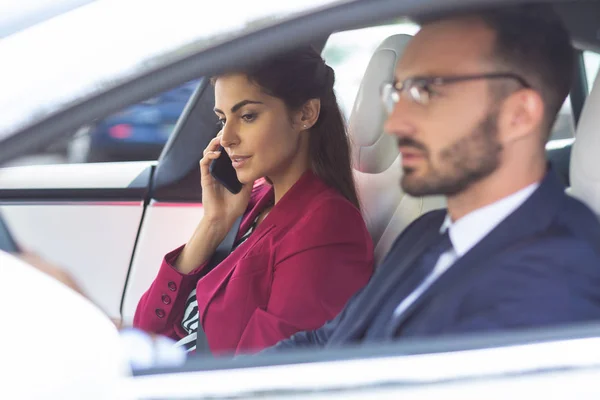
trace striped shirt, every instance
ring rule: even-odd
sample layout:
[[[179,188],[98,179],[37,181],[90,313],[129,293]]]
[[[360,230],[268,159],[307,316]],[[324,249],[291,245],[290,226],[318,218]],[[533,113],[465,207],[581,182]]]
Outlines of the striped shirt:
[[[187,334],[187,335],[177,342],[174,346],[183,346],[187,352],[195,351],[196,347],[197,332],[199,321],[199,313],[196,293],[196,289],[194,288],[186,300],[185,311],[182,320],[181,325],[183,329]],[[260,217],[260,213],[253,222],[246,233],[235,242],[232,248],[232,251],[245,242],[254,230]]]

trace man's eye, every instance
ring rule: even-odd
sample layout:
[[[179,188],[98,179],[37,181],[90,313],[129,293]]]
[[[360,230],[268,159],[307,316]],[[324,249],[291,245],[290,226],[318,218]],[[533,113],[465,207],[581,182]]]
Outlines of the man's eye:
[[[433,92],[433,90],[430,84],[424,83],[420,85],[419,86],[419,90],[428,94],[434,93]]]
[[[440,93],[435,89],[434,89],[432,85],[427,83],[424,84],[420,86],[420,90],[425,93],[430,97],[438,95]]]

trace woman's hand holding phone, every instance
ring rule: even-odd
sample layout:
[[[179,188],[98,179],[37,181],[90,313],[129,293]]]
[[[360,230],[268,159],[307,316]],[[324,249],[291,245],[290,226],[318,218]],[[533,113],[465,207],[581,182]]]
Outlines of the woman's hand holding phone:
[[[211,162],[216,159],[221,155],[221,146],[220,142],[221,134],[218,134],[209,144],[205,150],[203,158],[200,162],[202,193],[202,197],[204,212],[204,218],[211,222],[211,224],[223,224],[227,225],[227,232],[236,219],[243,214],[247,207],[252,189],[252,185],[243,185],[241,190],[238,194],[233,194],[228,190],[211,175],[209,170]]]
[[[236,219],[243,214],[248,205],[253,185],[249,184],[243,185],[241,191],[236,194],[231,193],[220,183],[211,176],[209,169],[211,162],[220,156],[220,142],[221,132],[209,144],[204,151],[200,164],[202,193],[202,202],[204,213],[203,217],[192,237],[183,250],[177,260],[175,267],[183,273],[189,273],[210,258],[219,244],[224,238],[233,225]]]

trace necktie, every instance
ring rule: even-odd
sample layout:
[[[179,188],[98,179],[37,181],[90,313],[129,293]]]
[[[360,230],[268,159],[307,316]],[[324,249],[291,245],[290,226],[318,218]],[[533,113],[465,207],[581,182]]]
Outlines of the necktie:
[[[397,323],[402,314],[394,316],[394,312],[401,302],[409,296],[431,274],[435,267],[440,256],[445,252],[451,249],[452,246],[447,229],[444,234],[440,235],[436,241],[428,248],[423,253],[404,275],[405,279],[400,283],[383,306],[380,313],[376,316],[373,322],[372,327],[367,334],[367,337],[380,339],[392,337],[397,329]]]

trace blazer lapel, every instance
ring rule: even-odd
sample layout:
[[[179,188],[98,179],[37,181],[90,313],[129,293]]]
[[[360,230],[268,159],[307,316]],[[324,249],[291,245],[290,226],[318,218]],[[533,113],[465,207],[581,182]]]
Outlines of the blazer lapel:
[[[201,292],[197,290],[196,297],[204,297],[206,304],[205,308],[199,309],[200,320],[203,324],[207,309],[223,287],[225,286],[234,272],[240,260],[244,258],[253,246],[258,242],[277,226],[271,225],[260,224],[256,231],[252,233],[248,239],[237,248],[222,262],[214,269],[202,278],[203,287],[211,288],[207,291]]]
[[[256,199],[250,209],[243,218],[240,227],[237,238],[241,237],[250,227],[253,223],[257,216],[268,206],[273,203],[274,194],[274,190],[272,186],[268,184],[263,184],[263,185],[253,190],[257,190]]]
[[[421,295],[395,322],[397,329],[421,306],[430,298],[452,286],[468,279],[469,274],[474,273],[486,266],[484,260],[495,254],[500,252],[517,243],[521,243],[531,238],[548,227],[559,208],[565,198],[564,188],[551,169],[538,188],[523,205],[511,214],[468,252],[458,260]]]
[[[253,233],[220,264],[198,282],[210,289],[204,292],[197,291],[197,299],[203,298],[206,303],[205,307],[199,310],[201,323],[203,323],[208,308],[229,280],[236,268],[240,259],[244,258],[260,240],[275,229],[293,222],[297,219],[297,215],[306,211],[306,205],[312,197],[326,187],[311,171],[307,171],[292,187],[273,208]],[[257,190],[255,201],[249,205],[249,210],[243,218],[237,238],[241,237],[250,227],[258,215],[268,206],[272,204],[274,197],[274,188],[267,184],[252,190]]]

